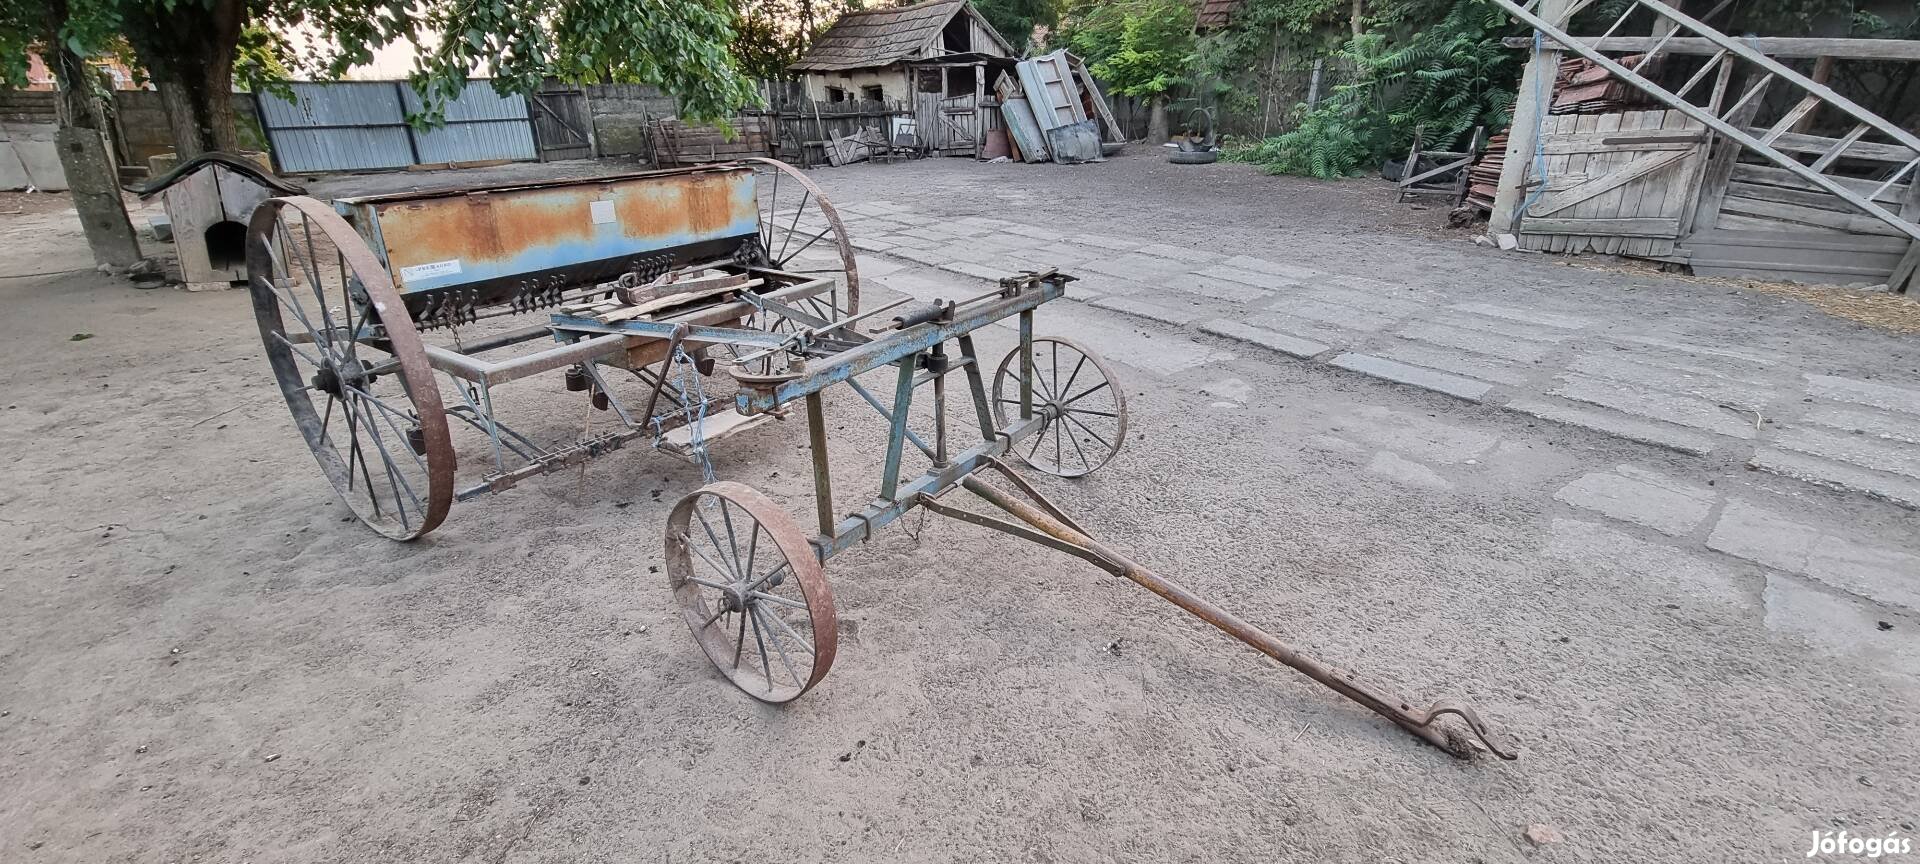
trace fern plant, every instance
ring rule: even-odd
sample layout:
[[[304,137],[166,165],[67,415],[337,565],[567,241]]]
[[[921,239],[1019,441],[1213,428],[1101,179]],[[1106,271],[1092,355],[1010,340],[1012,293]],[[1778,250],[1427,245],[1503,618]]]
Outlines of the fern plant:
[[[1271,173],[1303,174],[1330,179],[1355,174],[1404,149],[1418,127],[1431,147],[1462,143],[1476,125],[1498,130],[1509,124],[1523,56],[1502,46],[1500,39],[1514,29],[1499,8],[1484,0],[1457,0],[1439,21],[1428,27],[1411,27],[1407,35],[1394,41],[1381,32],[1364,33],[1349,40],[1332,56],[1333,68],[1349,70],[1350,77],[1315,107],[1295,106],[1296,128],[1228,156],[1261,165]]]

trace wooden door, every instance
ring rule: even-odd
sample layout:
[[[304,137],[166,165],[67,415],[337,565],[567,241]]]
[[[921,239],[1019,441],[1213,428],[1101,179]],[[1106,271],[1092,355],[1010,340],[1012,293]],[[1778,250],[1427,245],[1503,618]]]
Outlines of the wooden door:
[[[548,89],[534,93],[530,100],[534,137],[541,161],[593,158],[592,122],[585,92],[580,89]]]
[[[1654,257],[1673,255],[1675,241],[1686,233],[1698,202],[1706,155],[1707,134],[1703,124],[1676,111],[1642,111],[1611,114],[1560,115],[1546,118],[1542,132],[1545,187],[1529,189],[1518,238],[1522,248],[1559,252],[1594,252]]]
[[[1021,84],[1029,101],[1033,113],[1043,131],[1087,120],[1065,52],[1060,51],[1037,58],[1020,62],[1017,68]]]

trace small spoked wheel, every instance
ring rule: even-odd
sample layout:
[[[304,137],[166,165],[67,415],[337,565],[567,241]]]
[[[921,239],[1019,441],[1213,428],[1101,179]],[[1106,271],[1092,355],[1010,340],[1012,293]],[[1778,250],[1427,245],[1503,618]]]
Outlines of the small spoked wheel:
[[[832,280],[831,288],[794,304],[797,309],[828,320],[858,313],[860,288],[855,254],[839,213],[818,186],[802,172],[787,163],[767,158],[751,158],[743,161],[755,171],[755,192],[759,222],[758,241],[766,266],[805,277]],[[772,319],[762,329],[776,330],[789,325]]]
[[[455,460],[443,407],[421,339],[386,271],[356,232],[328,206],[310,197],[270,198],[256,208],[249,227],[247,246],[250,293],[268,361],[298,428],[342,501],[366,524],[388,537],[408,541],[429,532],[443,520],[451,503]]]
[[[1071,340],[1062,338],[1034,338],[1030,347],[1033,414],[1043,419],[1043,426],[1026,441],[1016,443],[1012,451],[1032,468],[1061,477],[1083,477],[1107,463],[1123,445],[1128,426],[1125,396],[1117,377],[1100,356]],[[993,414],[997,426],[1005,430],[1021,418],[1021,351],[1017,348],[1002,359],[993,379]]]
[[[754,698],[771,703],[791,702],[819,682],[831,668],[837,645],[837,620],[831,590],[805,534],[785,511],[757,491],[735,482],[713,482],[680,500],[669,517],[665,540],[667,574],[674,599],[703,652],[732,683]]]

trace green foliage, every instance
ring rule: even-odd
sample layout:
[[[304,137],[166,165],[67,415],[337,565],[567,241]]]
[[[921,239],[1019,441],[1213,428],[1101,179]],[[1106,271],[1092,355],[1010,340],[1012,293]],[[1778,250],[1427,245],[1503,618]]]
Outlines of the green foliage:
[[[115,3],[98,0],[0,0],[0,87],[24,87],[27,83],[29,52],[59,45],[84,59],[111,53],[118,41],[119,9]],[[48,56],[43,58],[52,68],[55,58]]]
[[[233,65],[235,80],[243,90],[255,92],[270,92],[288,99],[292,99],[292,92],[286,83],[291,77],[288,65],[295,52],[291,43],[282,35],[257,23],[246,26],[240,33]]]
[[[371,59],[376,48],[402,41],[422,46],[411,80],[427,102],[426,121],[438,121],[446,101],[460,93],[469,74],[490,75],[501,92],[529,92],[550,76],[576,82],[652,83],[679,97],[686,115],[699,119],[721,118],[754,98],[754,88],[732,53],[734,10],[723,0],[278,0],[73,0],[49,3],[31,0],[0,0],[0,83],[24,83],[27,48],[55,38],[85,57],[109,54],[114,36],[125,35],[145,68],[161,81],[204,90],[223,87],[235,77],[245,86],[271,87],[291,70],[317,77],[336,77]],[[277,34],[315,33],[298,47]],[[224,58],[232,70],[208,69]]]
[[[1059,21],[1060,8],[1056,0],[974,0],[974,7],[1017,52],[1024,52],[1030,43],[1035,26],[1053,26]]]
[[[1351,39],[1331,58],[1331,67],[1347,70],[1348,78],[1311,110],[1297,105],[1298,126],[1289,131],[1229,157],[1257,163],[1274,173],[1296,173],[1328,178],[1351,175],[1405,149],[1418,127],[1430,147],[1462,142],[1476,125],[1495,131],[1509,124],[1524,54],[1503,48],[1499,40],[1515,29],[1495,5],[1485,0],[1455,0],[1454,5],[1437,21],[1393,41],[1379,29]]]
[[[1062,35],[1067,48],[1087,62],[1090,70],[1115,92],[1138,97],[1160,96],[1187,78],[1195,60],[1194,9],[1186,0],[1117,0],[1117,2],[1087,2],[1071,10]]]

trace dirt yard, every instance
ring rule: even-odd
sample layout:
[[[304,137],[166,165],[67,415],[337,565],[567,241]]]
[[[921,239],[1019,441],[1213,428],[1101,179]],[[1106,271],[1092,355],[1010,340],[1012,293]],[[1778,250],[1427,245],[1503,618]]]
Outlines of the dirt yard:
[[[455,508],[443,528],[411,545],[388,541],[357,525],[317,471],[267,373],[247,294],[141,290],[91,270],[71,212],[4,200],[0,220],[9,248],[0,267],[0,429],[7,446],[0,523],[0,862],[557,862],[828,861],[1662,862],[1803,860],[1813,832],[1912,836],[1920,792],[1920,614],[1851,597],[1701,545],[1712,520],[1676,535],[1596,517],[1555,497],[1577,479],[1629,465],[1715,497],[1714,511],[1753,501],[1876,549],[1916,552],[1914,512],[1877,501],[1286,359],[1078,303],[1043,309],[1041,331],[1086,340],[1122,366],[1135,430],[1120,457],[1092,477],[1039,485],[1106,540],[1313,653],[1419,702],[1465,697],[1524,749],[1520,761],[1456,760],[1084,562],[963,524],[913,516],[827,564],[843,622],[839,658],[823,685],[784,709],[755,703],[715,673],[667,602],[661,530],[673,501],[701,485],[697,467],[640,447]],[[1393,207],[1376,187],[1260,178],[1238,165],[1193,172],[1142,158],[1074,168],[934,164],[820,173],[837,202],[879,199],[993,216],[1032,206],[1060,230],[1162,233],[1172,243],[1310,262],[1456,253],[1440,213]],[[763,489],[804,520],[811,491],[802,422],[770,424],[717,447],[718,475]],[[877,475],[882,422],[849,392],[829,395],[837,488],[853,502]],[[526,411],[577,426],[582,404],[549,376],[502,390]],[[1549,270],[1593,293],[1649,282],[1535,262],[1506,274],[1516,285]],[[1015,340],[998,326],[983,337],[996,360]],[[1819,316],[1805,307],[1773,305],[1752,315]],[[1131,195],[1148,213],[1115,212]]]

